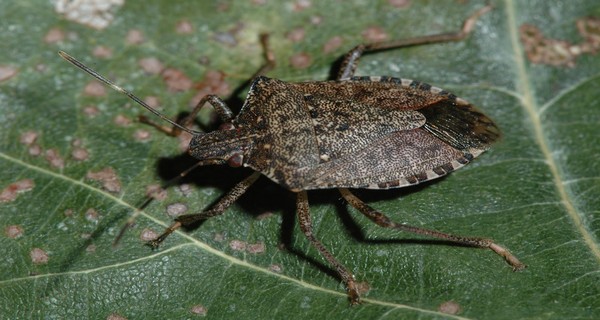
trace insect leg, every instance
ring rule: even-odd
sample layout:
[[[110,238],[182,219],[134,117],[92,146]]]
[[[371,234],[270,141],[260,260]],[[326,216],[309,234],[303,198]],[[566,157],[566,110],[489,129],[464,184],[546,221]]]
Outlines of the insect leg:
[[[492,9],[491,4],[477,11],[464,21],[462,29],[457,32],[439,34],[419,37],[364,44],[360,44],[349,51],[344,57],[338,73],[337,80],[346,80],[353,76],[358,64],[359,59],[363,54],[380,51],[420,45],[445,42],[458,41],[466,38],[473,29],[476,21],[480,16]]]
[[[215,110],[223,122],[230,122],[233,118],[233,113],[224,101],[219,97],[215,95],[206,95],[198,102],[190,114],[179,121],[179,124],[186,128],[190,126],[193,122],[201,108],[208,102]],[[155,123],[143,115],[139,115],[139,121],[141,122],[150,125],[167,134],[173,136],[178,136],[182,130],[174,126],[172,127],[166,127]]]
[[[148,242],[149,245],[153,247],[158,247],[162,241],[173,232],[181,227],[189,226],[200,221],[216,216],[220,215],[238,199],[260,176],[260,172],[255,172],[237,184],[214,205],[210,209],[200,213],[184,215],[177,217],[174,223],[170,226],[157,238]]]
[[[521,262],[505,248],[495,243],[490,239],[471,237],[467,237],[439,232],[434,230],[426,229],[398,223],[392,221],[386,216],[366,204],[347,189],[341,188],[339,190],[343,197],[354,207],[378,225],[382,227],[395,229],[445,240],[459,244],[475,247],[484,248],[488,248],[500,255],[512,266],[514,271],[518,271],[523,269],[527,266]]]
[[[276,64],[274,53],[272,51],[269,46],[269,34],[263,32],[260,36],[260,41],[263,52],[265,63],[252,77],[251,79],[265,74],[274,68]]]
[[[300,228],[304,234],[312,244],[335,270],[341,278],[344,283],[346,284],[350,301],[352,305],[360,303],[360,297],[357,285],[353,276],[352,273],[335,258],[314,235],[312,229],[312,223],[310,215],[310,210],[306,191],[300,191],[297,195],[297,211]]]

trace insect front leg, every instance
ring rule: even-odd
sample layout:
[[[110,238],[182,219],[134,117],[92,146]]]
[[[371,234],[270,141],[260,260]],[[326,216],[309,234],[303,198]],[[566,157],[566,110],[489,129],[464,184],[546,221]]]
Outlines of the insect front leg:
[[[378,225],[382,227],[395,229],[445,240],[459,244],[469,246],[481,248],[488,248],[500,255],[511,265],[514,271],[518,271],[527,267],[521,262],[505,248],[495,243],[490,239],[471,237],[467,237],[449,234],[433,230],[397,223],[392,221],[386,216],[366,204],[347,189],[341,188],[339,190],[342,195],[351,205]]]
[[[214,205],[208,210],[194,214],[183,215],[176,218],[174,223],[170,226],[157,238],[148,242],[149,245],[153,247],[158,247],[165,239],[168,236],[173,232],[183,226],[184,227],[192,225],[200,221],[216,216],[220,215],[232,205],[240,196],[244,194],[247,190],[260,176],[260,172],[254,172],[254,173],[237,184]]]
[[[222,122],[231,122],[233,119],[233,113],[224,101],[219,97],[215,95],[206,95],[198,102],[190,114],[185,117],[178,122],[182,126],[187,128],[191,126],[197,115],[197,114],[207,102],[214,108]],[[174,126],[170,127],[163,126],[156,123],[149,119],[143,115],[138,116],[140,122],[153,126],[160,131],[172,136],[178,136],[182,130]]]
[[[337,80],[347,80],[353,76],[357,67],[359,59],[364,54],[380,51],[427,44],[457,41],[466,38],[473,29],[476,21],[479,17],[492,9],[491,5],[481,8],[464,21],[462,29],[457,32],[438,34],[413,38],[363,44],[358,45],[346,53],[342,62],[337,76]]]
[[[311,243],[320,253],[333,267],[344,283],[346,284],[350,301],[354,305],[360,303],[360,296],[357,284],[356,283],[353,274],[333,256],[315,236],[312,229],[312,221],[310,215],[310,210],[306,191],[300,191],[297,195],[297,211],[300,228],[305,236],[306,236]]]

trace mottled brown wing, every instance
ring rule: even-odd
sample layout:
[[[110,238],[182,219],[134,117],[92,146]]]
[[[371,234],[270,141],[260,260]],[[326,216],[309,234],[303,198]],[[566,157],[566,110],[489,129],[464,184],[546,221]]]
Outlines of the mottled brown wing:
[[[422,129],[412,129],[414,130],[394,132],[375,142],[369,147],[364,149],[359,152],[336,161],[321,164],[312,171],[310,179],[304,185],[309,189],[332,188],[338,187],[382,189],[400,187],[414,184],[439,177],[461,167],[469,162],[471,158]]]

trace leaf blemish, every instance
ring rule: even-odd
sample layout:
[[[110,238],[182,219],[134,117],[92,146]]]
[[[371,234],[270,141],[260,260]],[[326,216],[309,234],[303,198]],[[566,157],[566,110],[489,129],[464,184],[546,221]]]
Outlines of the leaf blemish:
[[[100,83],[96,81],[91,81],[93,82],[90,82],[84,87],[83,94],[87,96],[96,97],[102,97],[106,95],[106,88]]]
[[[16,239],[22,236],[24,232],[23,228],[19,225],[10,225],[5,228],[5,234],[8,238],[12,239]]]
[[[39,135],[40,134],[35,131],[27,131],[23,133],[22,133],[20,137],[20,143],[21,143],[28,146],[32,145],[37,139]]]
[[[162,62],[156,58],[154,57],[149,57],[147,58],[143,58],[138,61],[138,65],[143,69],[145,73],[152,75],[157,75],[161,73],[165,68]]]
[[[185,19],[180,21],[179,21],[176,26],[176,33],[181,34],[189,34],[193,33],[193,27],[190,21]]]
[[[187,212],[188,208],[185,204],[181,203],[174,203],[169,205],[168,204],[166,211],[167,211],[167,215],[173,218],[181,215]]]
[[[159,235],[158,233],[153,230],[146,228],[145,230],[144,228],[140,234],[140,239],[145,242],[146,242],[157,239]]]
[[[85,216],[86,220],[91,221],[89,222],[97,223],[99,219],[99,215],[98,211],[92,208],[90,208],[85,212]]]
[[[64,164],[65,164],[64,160],[61,156],[57,149],[47,149],[45,153],[45,158],[51,166],[60,169],[64,168]]]
[[[438,307],[438,311],[443,313],[448,314],[454,315],[459,313],[461,309],[460,305],[454,301],[447,301],[443,303]]]
[[[128,31],[126,38],[126,40],[127,44],[132,45],[137,45],[143,43],[145,39],[143,34],[141,30],[136,29],[132,29]]]
[[[150,131],[142,129],[139,129],[135,131],[133,137],[136,141],[141,142],[146,142],[150,140],[152,135],[151,135]]]
[[[121,191],[121,184],[113,168],[108,167],[96,172],[89,171],[86,175],[87,178],[102,183],[103,189],[112,193],[117,193]]]
[[[89,105],[91,106],[86,106],[83,110],[84,115],[90,118],[92,118],[96,116],[100,113],[99,109],[94,105]]]
[[[14,67],[5,65],[0,65],[0,82],[6,81],[7,80],[13,77],[18,73],[18,69]]]
[[[92,53],[95,57],[108,59],[106,58],[111,58],[113,54],[113,52],[111,48],[105,46],[99,45],[94,48]]]
[[[156,184],[151,184],[146,187],[146,196],[156,200],[164,200],[168,195],[168,194],[167,190],[161,187],[160,185]]]
[[[6,187],[0,192],[0,203],[4,203],[14,201],[17,197],[19,193],[30,191],[35,187],[35,182],[31,179],[23,179],[16,182],[10,184]]]
[[[246,250],[248,253],[253,254],[257,254],[264,253],[265,251],[265,244],[262,242],[257,242],[259,243],[251,244],[247,245]]]
[[[45,250],[38,248],[34,248],[30,251],[30,255],[31,261],[35,264],[46,264],[49,260],[49,256]]]
[[[245,251],[246,249],[247,243],[240,240],[233,240],[229,242],[229,247],[235,251]]]
[[[191,308],[191,312],[197,315],[202,316],[206,316],[207,314],[207,308],[202,305],[196,305]]]

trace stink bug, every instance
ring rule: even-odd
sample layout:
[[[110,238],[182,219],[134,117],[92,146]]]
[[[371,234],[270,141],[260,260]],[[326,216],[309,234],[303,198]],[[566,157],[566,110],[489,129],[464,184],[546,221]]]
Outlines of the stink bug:
[[[235,117],[223,100],[213,95],[205,96],[181,124],[168,119],[132,94],[111,82],[65,53],[59,52],[62,57],[111,87],[127,95],[139,104],[173,125],[173,130],[165,130],[174,135],[182,130],[193,134],[188,153],[199,160],[197,166],[216,164],[227,164],[233,167],[245,166],[254,169],[254,173],[239,183],[211,208],[200,213],[180,216],[164,233],[149,243],[155,247],[176,229],[221,214],[232,204],[262,175],[297,194],[297,212],[301,230],[311,243],[335,270],[347,287],[350,303],[360,303],[359,288],[351,272],[332,255],[313,233],[307,194],[307,190],[337,188],[348,203],[380,226],[437,238],[463,245],[490,249],[502,256],[516,270],[524,269],[524,265],[506,249],[489,239],[459,236],[393,222],[383,214],[370,207],[350,192],[350,188],[384,189],[406,187],[443,176],[467,164],[484,151],[500,136],[499,130],[491,120],[466,101],[444,90],[415,81],[390,77],[353,77],[359,60],[363,53],[431,43],[462,40],[470,33],[477,18],[492,8],[488,6],[481,9],[468,18],[459,32],[396,41],[358,45],[345,55],[335,81],[315,81],[291,83],[265,77],[263,73],[274,65],[273,54],[268,51],[266,35],[262,37],[267,62],[252,82],[247,97],[239,114]],[[219,130],[206,133],[192,130],[188,128],[199,110],[207,102],[213,106],[223,123]]]

